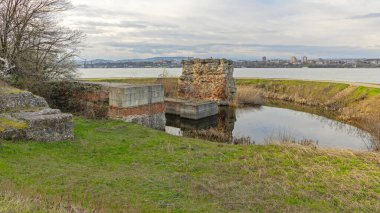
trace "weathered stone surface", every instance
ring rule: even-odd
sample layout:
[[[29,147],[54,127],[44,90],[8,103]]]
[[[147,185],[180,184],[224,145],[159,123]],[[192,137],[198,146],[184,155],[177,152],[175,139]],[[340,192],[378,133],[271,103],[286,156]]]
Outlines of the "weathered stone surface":
[[[219,110],[218,104],[216,102],[210,101],[193,101],[178,99],[173,99],[167,98],[166,100],[165,98],[166,109],[166,113],[175,115],[179,115],[180,117],[194,120],[198,120],[200,119],[209,117],[218,114]]]
[[[21,130],[25,132],[25,139],[29,140],[49,142],[47,141],[58,141],[69,140],[73,139],[73,128],[72,115],[70,114],[61,113],[60,110],[44,109],[45,110],[34,112],[28,112],[16,113],[12,114],[12,116],[27,123],[28,128]]]
[[[194,59],[196,60],[183,61],[183,71],[182,75],[179,79],[178,90],[178,97],[184,99],[206,100],[215,101],[220,105],[230,105],[234,104],[236,93],[235,81],[233,77],[233,62],[225,59]]]
[[[29,92],[21,92],[23,93],[13,94],[0,94],[0,112],[9,111],[14,111],[19,109],[30,108],[48,107],[48,105],[44,98],[37,96],[36,96]]]
[[[68,112],[80,116],[82,116],[93,119],[102,119],[107,118],[108,109],[109,103],[109,83],[94,83],[77,81],[69,82],[44,82],[51,90],[36,91],[40,95],[44,97],[48,102],[50,106],[60,109],[64,112]]]
[[[181,109],[183,105],[187,102],[189,101],[180,99],[165,98],[166,112],[168,114],[175,115],[179,115],[179,117],[181,113]]]
[[[63,114],[60,110],[54,109],[50,109],[47,103],[44,99],[29,92],[21,92],[16,94],[12,94],[0,93],[0,138],[8,140],[28,140],[48,142],[49,141],[56,141],[69,140],[73,138],[73,129],[72,114]]]
[[[137,115],[129,116],[122,120],[124,120],[124,121],[138,124],[151,128],[159,130],[165,130],[166,122],[166,117],[164,112],[162,113],[153,114],[147,115]]]
[[[141,106],[158,103],[162,103],[164,100],[164,90],[162,85],[125,85],[119,86],[121,85],[110,86],[110,99],[109,104],[113,107],[125,108]]]
[[[147,127],[161,130],[165,130],[165,121],[166,123],[165,114],[165,105],[162,101],[162,103],[158,103],[133,107],[125,108],[121,108],[110,106],[108,114],[110,118],[119,119],[124,121],[129,122],[140,124]]]
[[[140,124],[147,127],[161,130],[165,130],[165,121],[166,123],[165,115],[164,90],[162,85],[128,85],[112,84],[109,88],[110,95],[108,115],[110,118],[119,119],[129,122]]]

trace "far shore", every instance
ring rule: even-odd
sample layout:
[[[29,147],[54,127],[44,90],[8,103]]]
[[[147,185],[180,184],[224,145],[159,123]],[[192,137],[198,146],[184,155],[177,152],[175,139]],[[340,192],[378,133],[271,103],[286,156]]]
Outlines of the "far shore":
[[[281,78],[266,78],[254,77],[256,78],[248,77],[240,77],[234,79],[239,80],[252,80],[257,79],[276,80],[283,80],[296,81],[313,82],[332,83],[348,84],[352,86],[360,86],[374,88],[380,88],[380,84],[371,83],[359,82],[340,81],[326,80],[315,80],[301,79]],[[93,81],[110,80],[135,79],[142,79],[147,80],[151,79],[155,79],[157,78],[149,77],[139,77],[135,78],[129,77],[111,77],[107,78],[78,78],[78,80],[89,81]],[[178,77],[176,77],[169,77],[167,78],[174,79]]]

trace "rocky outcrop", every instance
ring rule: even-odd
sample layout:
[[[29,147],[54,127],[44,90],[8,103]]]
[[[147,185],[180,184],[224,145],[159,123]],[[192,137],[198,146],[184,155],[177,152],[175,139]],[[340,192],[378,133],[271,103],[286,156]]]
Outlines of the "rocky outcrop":
[[[48,142],[49,141],[58,141],[69,140],[73,138],[73,128],[72,115],[63,113],[59,110],[55,109],[50,109],[47,103],[44,99],[29,92],[14,90],[18,92],[0,92],[0,138],[7,140],[28,140]]]
[[[236,93],[235,81],[233,77],[233,72],[234,70],[232,61],[224,59],[194,59],[196,60],[183,61],[183,71],[182,75],[179,79],[178,88],[178,97],[182,99],[206,100],[215,101],[220,105],[230,105],[234,104]]]

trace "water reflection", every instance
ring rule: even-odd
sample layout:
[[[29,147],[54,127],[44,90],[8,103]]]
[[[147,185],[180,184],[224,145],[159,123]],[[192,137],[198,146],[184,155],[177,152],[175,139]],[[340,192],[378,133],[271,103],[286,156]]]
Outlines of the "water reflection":
[[[194,120],[182,118],[179,116],[168,114],[166,116],[167,121],[166,126],[166,131],[171,134],[179,136],[183,136],[186,131],[200,130],[215,129],[222,132],[232,136],[233,131],[236,120],[236,110],[231,108],[225,107],[221,107],[218,115],[213,116],[199,120]]]
[[[264,106],[262,107],[252,107],[235,109],[227,108],[221,108],[218,115],[198,121],[194,121],[180,118],[176,116],[167,115],[167,132],[176,135],[188,135],[185,133],[195,130],[200,130],[215,129],[231,138],[250,137],[257,144],[265,144],[268,138],[275,137],[286,134],[295,141],[315,141],[319,146],[329,148],[343,148],[357,150],[368,150],[369,148],[366,138],[370,137],[369,134],[355,127],[317,115],[287,109]]]

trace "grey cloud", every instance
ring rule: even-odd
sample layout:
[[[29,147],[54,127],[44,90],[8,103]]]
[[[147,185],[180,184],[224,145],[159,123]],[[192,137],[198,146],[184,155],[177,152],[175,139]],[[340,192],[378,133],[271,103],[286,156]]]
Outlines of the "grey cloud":
[[[227,55],[231,52],[242,49],[254,52],[262,52],[291,53],[297,55],[307,55],[317,57],[335,57],[337,54],[341,57],[356,57],[361,54],[362,56],[374,57],[378,56],[379,49],[373,49],[371,50],[358,47],[328,46],[314,46],[292,45],[272,45],[250,44],[213,43],[194,45],[161,44],[153,43],[143,44],[145,43],[135,43],[113,42],[106,42],[101,45],[119,49],[127,49],[133,53],[158,55],[167,54],[171,54],[183,51],[191,52],[194,54]]]
[[[376,18],[380,18],[380,13],[371,13],[363,15],[355,16],[350,17],[350,19],[369,19]]]
[[[75,8],[67,18],[67,25],[81,30],[89,35],[86,43],[92,45],[93,49],[85,48],[84,55],[100,57],[105,57],[109,54],[116,58],[118,54],[123,58],[128,56],[139,57],[162,55],[188,54],[213,56],[223,54],[229,57],[257,57],[264,54],[275,57],[287,57],[291,54],[326,57],[378,57],[380,47],[376,47],[378,40],[377,36],[380,32],[375,23],[376,18],[380,18],[380,12],[368,13],[380,5],[377,0],[372,0],[367,4],[361,4],[354,0],[335,1],[319,0],[290,0],[286,1],[274,0],[206,0],[207,4],[202,0],[183,1],[161,0],[115,0],[111,1],[89,0],[73,0]],[[360,20],[361,24],[350,24],[351,20]],[[344,45],[357,46],[350,47]]]
[[[79,5],[74,5],[74,9],[70,12],[74,15],[80,17],[125,17],[130,16],[134,17],[135,16],[139,14],[137,13],[136,13],[128,11],[122,11],[110,10],[108,9],[95,7],[90,5],[82,4],[77,4]]]
[[[79,21],[75,23],[76,26],[81,27],[92,27],[90,28],[99,27],[112,27],[131,28],[136,28],[140,29],[147,28],[147,25],[137,22],[124,21],[122,22],[116,22],[108,23],[110,22],[92,21]]]

